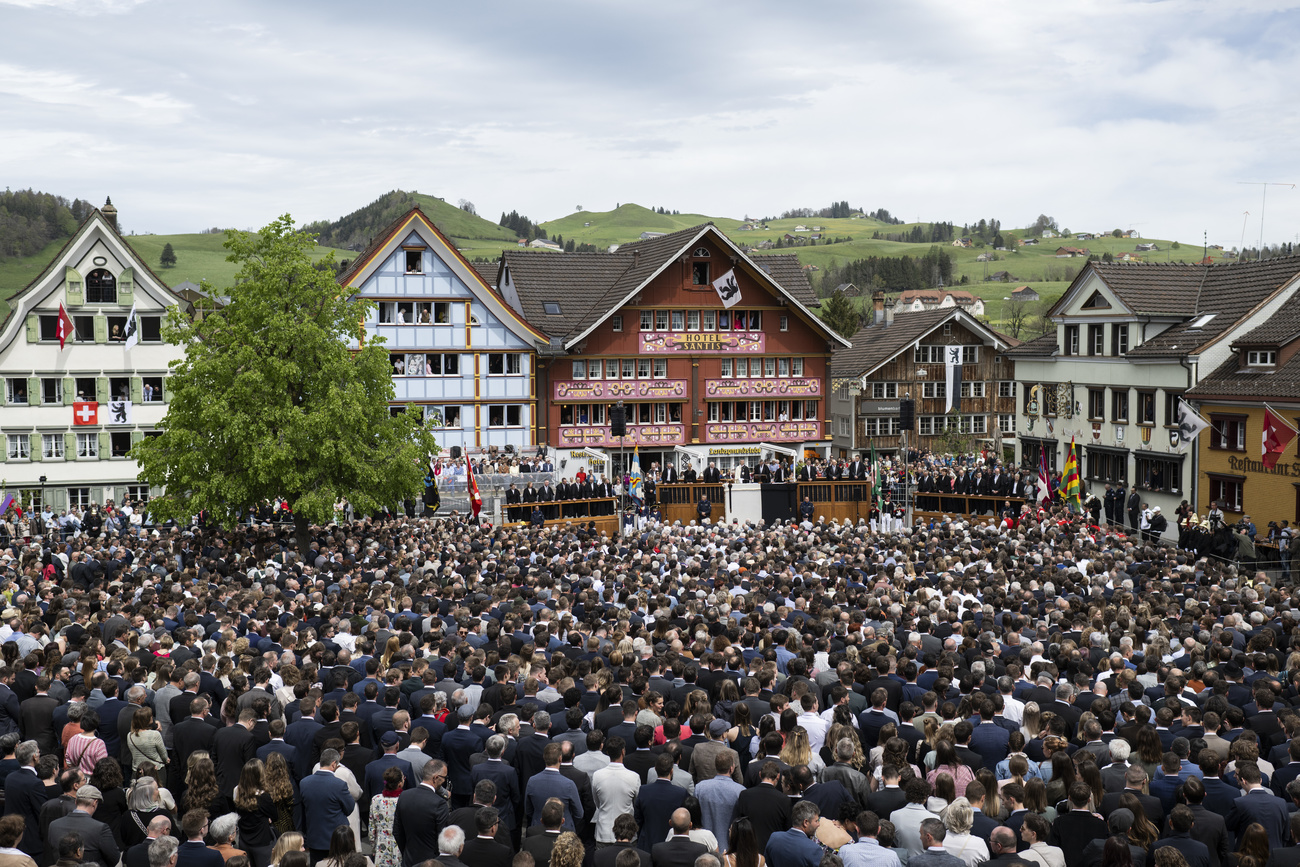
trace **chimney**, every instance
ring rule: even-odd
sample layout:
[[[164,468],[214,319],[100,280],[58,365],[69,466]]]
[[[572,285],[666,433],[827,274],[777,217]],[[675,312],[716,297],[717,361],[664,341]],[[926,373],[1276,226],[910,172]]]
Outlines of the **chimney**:
[[[884,325],[887,327],[893,324],[895,311],[895,299],[889,299],[885,302],[884,315]]]
[[[118,211],[111,201],[111,196],[106,198],[105,205],[101,208],[101,212],[115,231],[118,231]]]
[[[873,323],[876,325],[883,325],[885,320],[884,310],[885,293],[881,290],[876,290],[873,294],[872,298],[874,311]]]

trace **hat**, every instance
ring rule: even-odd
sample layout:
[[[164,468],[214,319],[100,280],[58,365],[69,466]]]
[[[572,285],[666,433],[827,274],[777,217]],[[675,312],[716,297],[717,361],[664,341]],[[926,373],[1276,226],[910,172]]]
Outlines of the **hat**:
[[[400,737],[393,731],[387,731],[381,736],[380,741],[381,745],[385,747],[391,746],[400,743]]]
[[[1111,832],[1117,834],[1127,832],[1133,824],[1135,819],[1134,813],[1130,810],[1126,808],[1120,808],[1113,811],[1108,818],[1108,824]]]
[[[81,800],[94,800],[98,801],[102,800],[102,795],[100,791],[97,787],[90,785],[82,785],[76,792],[76,799]]]
[[[460,707],[458,713],[460,719],[467,721],[472,719],[474,710],[468,703]]]
[[[724,720],[720,719],[716,719],[709,723],[708,730],[709,734],[714,737],[718,737],[725,734],[729,729],[729,724]]]

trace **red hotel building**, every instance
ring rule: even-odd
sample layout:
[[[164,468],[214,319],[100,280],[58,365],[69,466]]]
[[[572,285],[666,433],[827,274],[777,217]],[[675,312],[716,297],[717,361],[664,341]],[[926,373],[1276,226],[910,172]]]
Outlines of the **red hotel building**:
[[[575,460],[593,467],[608,459],[619,467],[620,446],[640,446],[643,467],[654,461],[682,468],[688,457],[699,472],[713,459],[723,469],[772,454],[802,459],[805,449],[828,455],[830,436],[826,401],[830,352],[848,344],[810,311],[818,302],[796,256],[749,256],[711,224],[628,244],[606,253],[505,252],[497,266],[496,283],[503,297],[533,325],[551,337],[550,348],[539,351],[536,392],[545,402],[536,439],[555,448],[559,462]],[[611,435],[609,409],[620,400],[627,409],[627,435],[622,443]],[[732,273],[739,298],[728,309],[714,283]]]

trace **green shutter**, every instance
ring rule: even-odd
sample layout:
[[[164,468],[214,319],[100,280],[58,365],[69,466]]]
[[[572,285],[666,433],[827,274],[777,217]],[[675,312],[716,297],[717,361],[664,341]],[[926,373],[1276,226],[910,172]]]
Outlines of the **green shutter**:
[[[83,305],[85,296],[83,279],[79,272],[70,266],[65,268],[65,291],[66,303],[68,307]]]
[[[41,381],[39,377],[29,377],[27,393],[29,406],[39,406],[41,403]]]
[[[26,322],[26,339],[28,343],[34,343],[39,342],[40,335],[39,324],[39,319],[37,314],[33,313],[28,315]]]
[[[141,377],[132,377],[130,381],[130,397],[132,402],[137,404],[143,402],[143,383]]]
[[[168,377],[163,377],[161,380],[161,384],[162,402],[169,403],[170,399],[170,381]]]
[[[96,380],[96,401],[101,404],[106,404],[109,400],[110,395],[109,388],[109,379],[106,377],[98,377]]]
[[[132,448],[144,440],[144,432],[137,430],[131,432],[131,442]]]
[[[31,461],[39,461],[43,459],[41,443],[41,436],[34,433],[30,435],[29,446],[29,453]]]
[[[71,406],[75,400],[75,380],[71,377],[64,377],[62,382],[63,398],[63,406]]]
[[[67,432],[65,435],[65,451],[64,449],[65,460],[73,461],[77,459],[77,447],[76,434],[73,432]]]
[[[105,460],[109,458],[111,454],[111,434],[105,430],[98,433],[98,459]]]
[[[117,286],[118,305],[129,308],[133,302],[134,275],[133,268],[125,268],[118,277]]]
[[[107,317],[103,315],[96,315],[94,318],[94,342],[98,344],[106,344],[108,341],[108,330]]]

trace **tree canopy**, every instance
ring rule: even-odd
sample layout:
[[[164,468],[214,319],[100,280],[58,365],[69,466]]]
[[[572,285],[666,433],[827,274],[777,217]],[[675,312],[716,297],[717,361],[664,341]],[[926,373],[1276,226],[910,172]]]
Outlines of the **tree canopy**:
[[[173,307],[164,326],[165,340],[187,347],[185,359],[175,362],[168,382],[171,395],[161,434],[139,443],[130,454],[141,464],[141,480],[167,491],[150,505],[163,518],[187,519],[202,510],[225,526],[263,500],[284,495],[294,513],[300,552],[305,551],[310,522],[328,522],[336,501],[346,497],[360,514],[421,495],[429,456],[438,452],[433,438],[413,413],[389,414],[394,391],[387,351],[375,338],[352,350],[347,346],[369,311],[370,303],[347,296],[333,278],[333,269],[317,269],[309,256],[316,236],[296,231],[287,214],[256,233],[230,231],[226,239],[227,259],[240,265],[227,306],[194,322]]]

